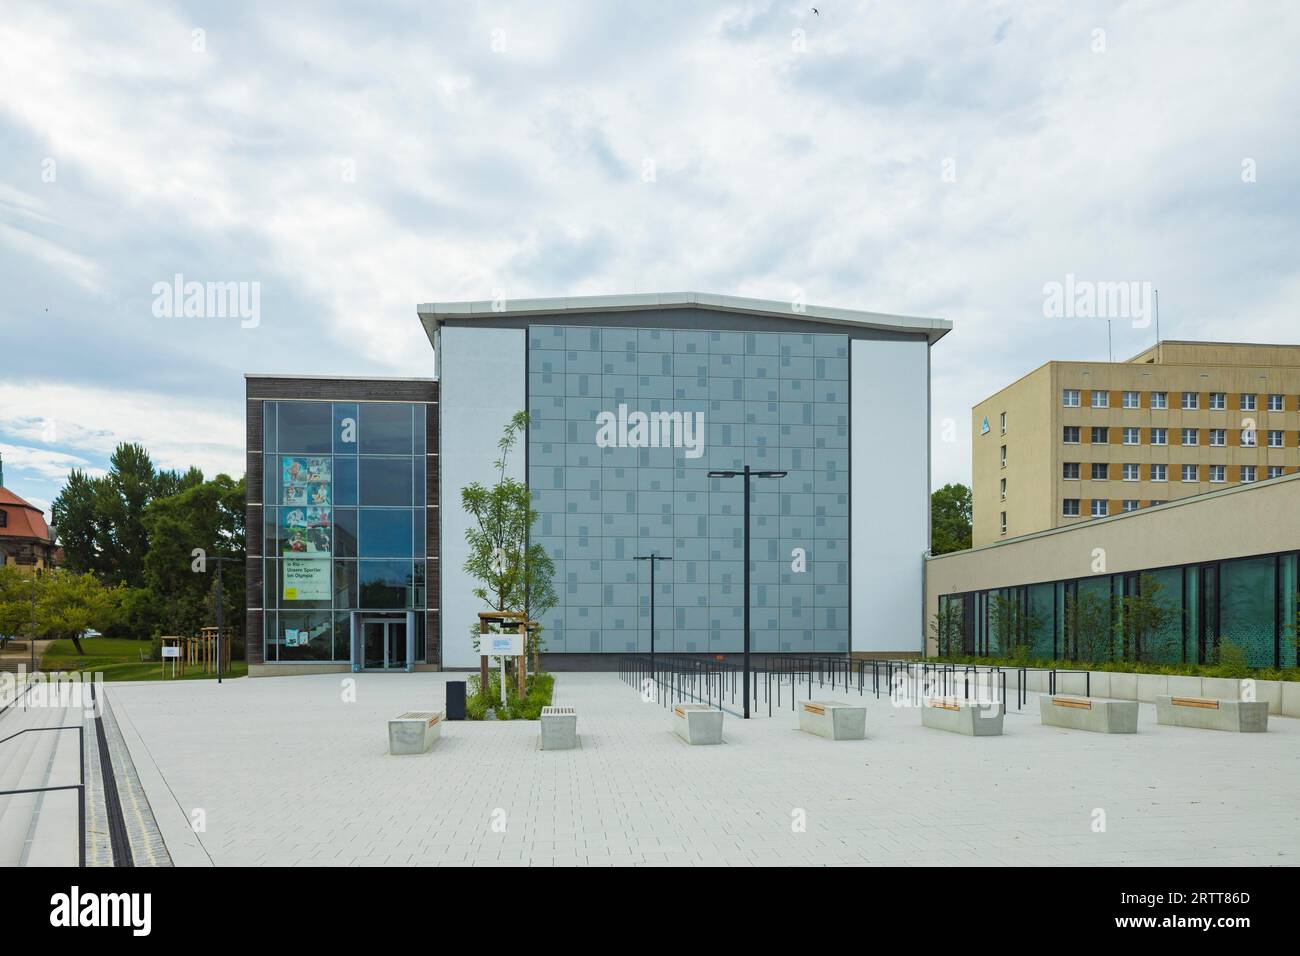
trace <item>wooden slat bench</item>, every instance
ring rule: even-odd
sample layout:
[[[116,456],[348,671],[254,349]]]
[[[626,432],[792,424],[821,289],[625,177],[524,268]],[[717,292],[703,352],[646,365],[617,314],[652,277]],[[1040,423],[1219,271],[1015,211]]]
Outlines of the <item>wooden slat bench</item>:
[[[444,713],[440,712],[406,712],[388,721],[389,741],[389,753],[395,755],[423,754],[429,750],[432,745],[440,736]]]
[[[673,732],[690,744],[696,745],[722,744],[723,711],[705,704],[680,702],[673,704],[672,711]]]
[[[797,704],[799,730],[834,740],[861,740],[865,738],[866,709],[864,705],[831,700],[821,701],[808,700]]]
[[[1001,735],[1003,731],[1004,706],[1000,703],[949,697],[927,698],[922,703],[922,726],[975,737]]]
[[[546,706],[541,709],[540,720],[541,750],[552,750],[575,749],[577,741],[577,718],[576,709],[571,706]]]
[[[1040,695],[1040,722],[1045,726],[1053,726],[1101,733],[1120,734],[1137,733],[1138,701],[1102,700],[1093,698],[1058,695]]]
[[[1157,723],[1162,725],[1236,732],[1266,732],[1268,725],[1268,702],[1196,697],[1156,696]]]

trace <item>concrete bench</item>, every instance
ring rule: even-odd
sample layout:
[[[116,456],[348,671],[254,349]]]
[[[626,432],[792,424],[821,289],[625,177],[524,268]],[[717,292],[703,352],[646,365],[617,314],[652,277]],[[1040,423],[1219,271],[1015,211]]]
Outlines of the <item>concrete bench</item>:
[[[1156,696],[1157,724],[1174,726],[1237,732],[1267,732],[1269,702],[1192,697]]]
[[[994,736],[1003,734],[1004,708],[1000,703],[949,697],[931,698],[924,700],[922,708],[922,726],[970,736]]]
[[[1103,733],[1128,734],[1137,732],[1138,701],[1102,700],[1092,698],[1057,695],[1041,695],[1039,699],[1041,724],[1045,726],[1052,726]]]
[[[577,740],[577,719],[576,708],[569,706],[546,706],[541,709],[540,720],[541,750],[554,750],[575,749]]]
[[[440,735],[444,714],[440,712],[406,712],[388,721],[389,739],[389,753],[393,755],[421,754],[427,752]]]
[[[723,711],[700,703],[675,703],[672,709],[673,731],[686,742],[693,745],[710,744],[722,744]]]
[[[834,740],[861,740],[865,738],[866,706],[837,701],[809,701],[798,704],[799,730]]]

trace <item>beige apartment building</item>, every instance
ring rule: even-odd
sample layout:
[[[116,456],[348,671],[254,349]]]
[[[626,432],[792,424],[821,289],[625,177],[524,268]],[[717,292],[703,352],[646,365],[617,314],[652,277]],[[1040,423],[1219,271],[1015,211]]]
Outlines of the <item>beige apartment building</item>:
[[[1193,495],[1300,471],[1300,346],[1163,341],[1125,362],[1050,361],[974,407],[972,441],[973,545],[977,547],[1004,539],[1131,511]]]

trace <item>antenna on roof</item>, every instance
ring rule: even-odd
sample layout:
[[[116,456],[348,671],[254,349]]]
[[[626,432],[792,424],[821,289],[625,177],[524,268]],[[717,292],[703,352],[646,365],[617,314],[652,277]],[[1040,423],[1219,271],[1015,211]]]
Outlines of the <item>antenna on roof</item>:
[[[1160,340],[1159,319],[1159,292],[1157,288],[1154,292],[1155,329],[1156,335],[1156,341],[1158,345]]]
[[[1112,363],[1114,362],[1113,344],[1112,325],[1112,320],[1107,319],[1108,333],[1108,361]]]

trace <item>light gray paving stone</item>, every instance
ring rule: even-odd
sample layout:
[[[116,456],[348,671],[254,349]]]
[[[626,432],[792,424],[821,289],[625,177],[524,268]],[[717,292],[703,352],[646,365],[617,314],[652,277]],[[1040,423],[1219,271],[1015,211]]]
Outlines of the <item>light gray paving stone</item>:
[[[1177,857],[1217,863],[1300,863],[1300,828],[1294,827],[1294,795],[1300,782],[1300,721],[1276,718],[1267,735],[1198,735],[1192,748],[1187,736],[1155,725],[1153,706],[1142,704],[1138,734],[1124,737],[1073,734],[1039,726],[1035,713],[1007,713],[1004,736],[974,740],[926,732],[917,712],[868,697],[868,740],[832,747],[795,730],[793,713],[747,722],[728,718],[726,745],[687,749],[665,728],[666,714],[612,674],[559,674],[563,700],[581,708],[584,746],[574,751],[537,752],[535,724],[520,722],[448,723],[434,751],[397,760],[386,755],[386,717],[406,709],[441,709],[448,674],[356,675],[357,701],[341,703],[339,675],[113,686],[112,707],[128,714],[177,804],[208,808],[208,831],[198,836],[217,865],[291,863],[355,865],[381,859],[394,864],[587,865],[927,865],[1161,864]],[[792,810],[806,812],[806,832],[791,832]],[[1106,811],[1106,833],[1090,830],[1095,809]],[[491,829],[502,811],[505,832]]]

